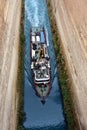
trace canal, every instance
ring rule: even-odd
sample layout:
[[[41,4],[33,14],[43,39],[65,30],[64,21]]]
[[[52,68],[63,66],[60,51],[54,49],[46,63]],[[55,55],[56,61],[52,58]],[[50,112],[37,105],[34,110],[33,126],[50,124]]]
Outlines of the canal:
[[[26,119],[24,123],[25,130],[67,130],[64,115],[62,100],[61,93],[58,82],[58,76],[56,63],[54,51],[52,40],[52,36],[50,26],[49,20],[46,3],[46,0],[25,0],[25,24],[24,28],[25,32],[25,53],[24,74],[25,72],[24,81],[24,110],[26,114]],[[46,32],[47,40],[49,44],[49,52],[51,64],[52,78],[52,88],[50,93],[47,99],[46,98],[46,103],[43,105],[40,100],[40,99],[36,94],[34,89],[33,88],[33,83],[31,71],[30,64],[30,36],[30,28],[33,26],[44,26]]]

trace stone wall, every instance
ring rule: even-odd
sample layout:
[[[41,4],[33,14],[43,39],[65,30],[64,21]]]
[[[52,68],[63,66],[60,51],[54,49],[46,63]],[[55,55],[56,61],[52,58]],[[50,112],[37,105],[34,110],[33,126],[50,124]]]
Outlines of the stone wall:
[[[75,107],[77,117],[79,122],[80,130],[87,130],[87,91],[87,0],[51,0],[52,5],[54,14],[55,16],[57,25],[61,40],[61,43],[65,57],[67,65],[69,71],[70,77],[72,84],[71,88],[73,93],[73,100]]]
[[[16,118],[16,83],[17,77],[18,59],[18,55],[19,37],[19,33],[21,9],[21,0],[0,0],[0,130],[15,130]]]

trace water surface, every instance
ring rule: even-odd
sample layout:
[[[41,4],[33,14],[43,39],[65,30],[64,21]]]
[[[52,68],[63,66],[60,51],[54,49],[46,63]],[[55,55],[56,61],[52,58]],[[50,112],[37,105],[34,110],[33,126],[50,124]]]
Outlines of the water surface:
[[[44,0],[25,0],[25,40],[26,38],[25,47],[25,69],[24,90],[24,110],[26,114],[26,121],[24,122],[24,126],[26,130],[66,130],[66,126],[63,109],[62,100],[60,90],[58,83],[57,70],[56,62],[54,52],[52,40],[52,36],[50,26],[47,10],[46,1]],[[33,88],[33,82],[32,75],[30,67],[30,38],[29,40],[30,32],[30,28],[33,26],[37,27],[40,26],[44,26],[44,27],[46,31],[47,40],[49,44],[49,52],[51,64],[52,78],[52,88],[50,93],[47,99],[46,98],[46,103],[43,105],[40,100],[40,99],[36,94],[34,89]]]

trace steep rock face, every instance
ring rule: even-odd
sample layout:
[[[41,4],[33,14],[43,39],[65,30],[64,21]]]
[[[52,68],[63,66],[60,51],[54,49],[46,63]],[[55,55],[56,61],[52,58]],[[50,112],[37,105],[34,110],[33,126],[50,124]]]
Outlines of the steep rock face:
[[[64,52],[66,60],[70,75],[72,83],[72,85],[71,87],[73,91],[74,95],[73,99],[75,106],[76,113],[79,121],[79,125],[81,130],[87,130],[87,0],[51,0],[52,5],[54,14],[55,14],[57,24],[59,33],[61,38],[61,42]]]
[[[0,0],[0,130],[14,130],[15,128],[15,124],[16,120],[15,116],[16,112],[16,93],[15,95],[16,87],[17,72],[18,64],[18,53],[19,35],[19,27],[20,23],[21,5],[21,0]]]

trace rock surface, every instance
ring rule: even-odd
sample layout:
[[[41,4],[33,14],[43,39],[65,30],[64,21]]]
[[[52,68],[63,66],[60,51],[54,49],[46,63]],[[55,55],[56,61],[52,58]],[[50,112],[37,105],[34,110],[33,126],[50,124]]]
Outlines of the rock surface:
[[[87,130],[87,0],[51,0],[52,5],[53,7],[53,11],[55,15],[59,33],[61,38],[61,42],[64,52],[67,64],[71,79],[72,83],[72,88],[74,95],[73,99],[75,106],[76,113],[78,118],[80,129],[81,130]]]
[[[20,23],[21,5],[21,0],[0,0],[0,130],[15,130],[16,114],[16,83],[17,77],[18,59],[18,53],[19,35],[19,27]]]

